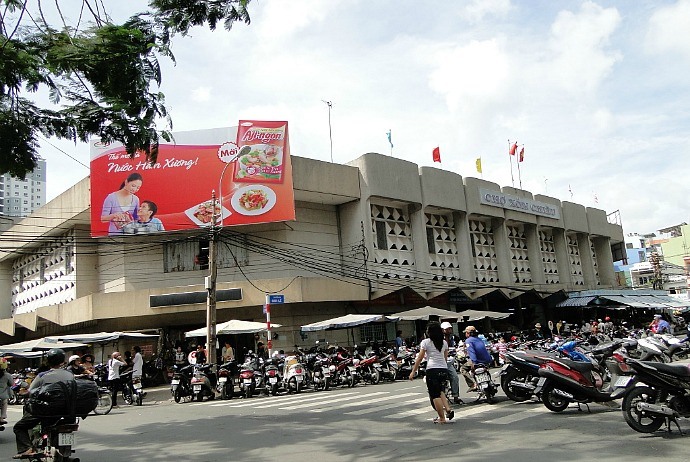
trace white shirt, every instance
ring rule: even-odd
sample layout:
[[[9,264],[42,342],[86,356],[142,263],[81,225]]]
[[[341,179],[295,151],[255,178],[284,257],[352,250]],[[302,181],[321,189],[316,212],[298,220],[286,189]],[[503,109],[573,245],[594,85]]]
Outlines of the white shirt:
[[[141,353],[138,352],[134,354],[133,361],[133,371],[132,376],[135,377],[141,377],[143,374],[143,359]]]
[[[121,367],[125,365],[125,363],[113,358],[108,361],[108,380],[112,380],[120,378],[120,371]]]
[[[420,349],[425,350],[427,361],[426,369],[447,369],[447,363],[444,357],[444,351],[448,351],[448,344],[444,339],[443,346],[441,351],[438,350],[431,339],[427,338],[420,343]]]

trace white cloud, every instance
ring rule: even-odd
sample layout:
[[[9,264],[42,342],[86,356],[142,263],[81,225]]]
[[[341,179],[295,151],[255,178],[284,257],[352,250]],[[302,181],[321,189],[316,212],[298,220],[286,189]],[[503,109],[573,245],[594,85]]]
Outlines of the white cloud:
[[[210,100],[211,92],[211,87],[207,86],[202,86],[192,90],[192,100],[196,102],[206,102]]]
[[[607,53],[606,48],[613,33],[621,22],[621,17],[617,10],[612,8],[605,9],[592,2],[585,2],[578,13],[564,10],[560,12],[551,28],[551,36],[549,46],[554,55],[550,70],[553,81],[558,82],[565,90],[573,92],[590,91],[596,89],[600,82],[611,73],[614,64],[621,59],[620,53],[614,51]]]
[[[495,16],[502,17],[508,14],[512,8],[510,0],[472,0],[469,4],[462,9],[461,16],[474,23],[482,21],[486,16]]]
[[[690,59],[690,29],[687,24],[690,24],[690,0],[680,0],[675,4],[670,6],[659,8],[651,15],[649,22],[649,27],[645,39],[645,44],[646,50],[650,53],[664,53],[675,54],[680,53],[686,59]]]

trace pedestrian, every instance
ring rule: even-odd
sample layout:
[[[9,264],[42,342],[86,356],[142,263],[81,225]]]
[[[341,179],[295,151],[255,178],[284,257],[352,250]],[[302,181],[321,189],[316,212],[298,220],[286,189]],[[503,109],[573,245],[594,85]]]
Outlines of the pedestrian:
[[[174,354],[174,359],[175,365],[179,368],[184,367],[187,363],[187,355],[184,351],[181,346],[178,345]]]
[[[8,363],[4,358],[0,358],[0,425],[4,425],[7,424],[7,413],[8,403],[10,396],[10,391],[14,381],[11,374],[8,371]]]
[[[507,352],[507,345],[504,336],[500,336],[497,343],[496,342],[495,347],[498,353],[498,365],[501,365],[505,363],[505,356]]]
[[[111,391],[113,407],[117,406],[117,394],[122,388],[122,381],[120,375],[121,369],[126,366],[121,354],[116,351],[112,353],[111,358],[107,363],[108,369],[108,380]]]
[[[207,356],[206,351],[203,344],[198,344],[197,347],[195,358],[196,358],[196,364],[198,365],[205,364],[207,360]]]
[[[229,340],[225,340],[223,348],[222,346],[221,354],[223,361],[227,362],[231,361],[235,359],[234,350],[231,345]]]
[[[400,350],[404,345],[405,343],[402,337],[402,330],[397,330],[396,335],[394,348],[393,348],[396,359],[398,355]]]
[[[141,352],[141,348],[138,346],[134,346],[133,349],[134,355],[132,361],[132,381],[133,383],[138,380],[142,386],[141,390],[142,396],[146,397],[146,393],[143,390],[143,365],[144,361]]]
[[[425,378],[430,401],[438,416],[433,419],[434,423],[445,424],[454,417],[454,413],[444,392],[444,384],[448,379],[448,368],[447,363],[448,349],[448,345],[444,338],[443,330],[438,322],[430,322],[427,327],[427,338],[420,343],[420,349],[408,379],[413,380],[419,368],[421,362],[426,356],[427,362]]]
[[[671,333],[671,328],[669,323],[665,320],[661,314],[655,314],[652,322],[650,323],[649,328],[655,333],[660,334],[667,333]]]

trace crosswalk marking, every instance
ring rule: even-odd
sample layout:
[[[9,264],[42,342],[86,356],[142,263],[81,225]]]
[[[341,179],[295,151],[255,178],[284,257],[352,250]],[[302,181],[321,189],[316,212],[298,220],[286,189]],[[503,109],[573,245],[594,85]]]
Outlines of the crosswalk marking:
[[[421,393],[407,393],[391,395],[382,397],[378,396],[368,400],[362,400],[355,403],[347,403],[336,406],[329,406],[324,409],[313,409],[309,412],[321,412],[328,411],[350,407],[354,405],[360,406],[362,405],[366,405],[370,403],[378,403],[382,401],[386,401],[396,399],[412,396],[420,394]],[[373,409],[370,406],[368,409],[369,410]],[[325,404],[330,404],[330,402]],[[399,405],[399,403],[395,405]]]
[[[502,417],[489,420],[483,421],[485,423],[492,424],[496,424],[503,425],[512,423],[531,417],[536,414],[545,412],[546,408],[543,406],[539,406],[526,410],[507,415]]]
[[[428,397],[419,398],[383,405],[371,407],[364,409],[347,412],[343,414],[352,415],[363,415],[378,412],[384,411],[390,409],[399,408],[403,408],[409,405],[413,405],[423,403],[429,403]]]
[[[349,396],[341,398],[331,399],[327,401],[328,404],[345,401],[356,399],[360,399],[366,396],[371,396],[376,395],[387,394],[390,392],[376,392],[370,393],[366,395],[361,395],[353,393]],[[279,407],[279,409],[284,410],[292,410],[305,408],[306,407],[317,406],[321,403],[308,403],[293,405],[294,406]]]

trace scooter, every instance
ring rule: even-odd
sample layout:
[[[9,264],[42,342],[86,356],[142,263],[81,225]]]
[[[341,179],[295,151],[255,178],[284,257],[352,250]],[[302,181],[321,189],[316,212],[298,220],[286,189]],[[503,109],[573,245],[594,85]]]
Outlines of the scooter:
[[[182,367],[175,365],[173,367],[173,377],[171,381],[171,393],[175,402],[179,403],[187,398],[192,396],[191,381],[194,365],[190,364]]]
[[[135,404],[139,406],[143,405],[143,400],[145,393],[142,388],[141,379],[132,377],[132,371],[130,370],[120,375],[123,385],[122,394],[124,401],[128,404]]]
[[[240,391],[243,397],[248,398],[252,397],[256,391],[262,391],[268,394],[269,390],[265,382],[265,377],[263,372],[264,366],[264,361],[262,358],[258,358],[252,351],[248,351],[244,364],[241,366],[239,376],[239,383]]]
[[[201,365],[195,364],[193,375],[190,382],[192,391],[193,400],[200,402],[206,397],[210,400],[215,399],[215,393],[214,391],[216,379],[215,375],[212,371],[213,364],[203,364]]]
[[[33,432],[32,445],[37,451],[36,455],[26,457],[25,460],[32,462],[43,462],[47,461],[60,462],[79,462],[80,458],[71,458],[72,454],[75,452],[72,448],[75,443],[74,433],[79,429],[78,418],[58,417],[44,419],[37,427],[38,431]]]
[[[665,423],[670,433],[671,422],[675,423],[678,429],[682,433],[679,423],[681,417],[690,418],[690,370],[687,365],[675,365],[656,362],[641,361],[628,358],[625,363],[635,374],[629,378],[622,377],[616,384],[623,394],[622,410],[625,421],[634,430],[641,433],[653,433]]]
[[[476,364],[473,369],[473,378],[476,384],[477,390],[479,393],[477,400],[481,399],[482,397],[486,398],[487,403],[492,404],[496,402],[495,398],[498,388],[494,382],[491,375],[488,364]]]
[[[270,390],[271,394],[274,396],[278,394],[280,390],[284,388],[283,376],[281,372],[284,364],[284,358],[274,357],[269,360],[264,368],[265,378],[267,382],[267,386]]]
[[[216,386],[216,390],[220,395],[221,399],[232,399],[234,394],[234,379],[237,369],[237,363],[234,359],[219,366],[218,371],[218,378]]]
[[[283,377],[284,385],[288,393],[298,393],[305,387],[305,370],[303,365],[299,362],[299,358],[296,356],[286,356],[284,363],[284,368]]]

